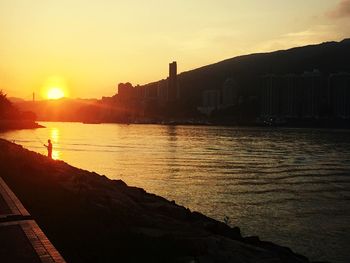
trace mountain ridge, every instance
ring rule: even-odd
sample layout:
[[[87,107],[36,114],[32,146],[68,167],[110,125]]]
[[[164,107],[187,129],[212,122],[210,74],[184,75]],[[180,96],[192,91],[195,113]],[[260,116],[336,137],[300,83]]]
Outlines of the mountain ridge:
[[[201,105],[201,95],[204,90],[221,89],[226,79],[232,78],[237,82],[240,87],[240,92],[242,96],[258,96],[261,85],[261,76],[268,74],[275,74],[279,75],[291,73],[300,74],[317,69],[325,75],[342,71],[350,72],[350,39],[347,38],[339,42],[333,41],[276,51],[261,53],[256,53],[234,57],[178,74],[178,79],[180,87],[181,98],[196,105]],[[190,103],[186,106],[191,107]]]
[[[244,58],[253,56],[266,55],[277,53],[282,53],[287,51],[291,51],[300,49],[314,47],[324,45],[339,44],[343,43],[348,44],[350,44],[350,38],[346,38],[340,41],[328,41],[316,44],[311,44],[303,46],[299,46],[290,48],[277,50],[273,51],[259,52],[255,52],[248,54],[240,55],[229,58],[222,60],[196,68],[184,71],[180,73],[179,74],[179,75],[183,74],[202,69],[219,64],[227,62],[232,62],[230,61],[241,59],[239,58]]]

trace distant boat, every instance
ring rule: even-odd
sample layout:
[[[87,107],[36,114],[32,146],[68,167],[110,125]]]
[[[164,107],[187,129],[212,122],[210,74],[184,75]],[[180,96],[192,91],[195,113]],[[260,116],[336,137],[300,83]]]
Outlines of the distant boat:
[[[282,118],[270,117],[271,118],[262,119],[258,119],[256,122],[257,125],[271,127],[277,127],[286,125],[287,123],[286,119]]]
[[[86,124],[101,124],[101,122],[97,121],[84,121],[81,123]]]

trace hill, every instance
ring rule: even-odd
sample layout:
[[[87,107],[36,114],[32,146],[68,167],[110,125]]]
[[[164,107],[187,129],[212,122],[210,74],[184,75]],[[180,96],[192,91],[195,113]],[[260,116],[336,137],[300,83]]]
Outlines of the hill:
[[[330,73],[345,72],[350,72],[350,39],[346,39],[340,42],[329,42],[267,53],[260,53],[236,57],[179,74],[177,78],[180,95],[178,99],[169,97],[169,86],[167,80],[156,81],[145,85],[133,87],[129,82],[126,88],[122,83],[118,85],[125,91],[112,97],[104,97],[100,100],[83,100],[63,99],[56,101],[24,102],[15,103],[22,111],[34,111],[40,120],[63,121],[103,122],[167,123],[175,121],[181,123],[195,123],[199,121],[203,123],[208,123],[206,116],[202,115],[198,109],[203,106],[210,108],[210,122],[224,124],[255,125],[257,118],[261,113],[262,76],[269,74],[282,75],[291,73],[300,75],[307,71],[315,71],[320,72],[321,86],[314,89],[328,86],[328,77]],[[327,102],[316,106],[321,113],[314,118],[316,122],[308,120],[296,124],[302,126],[343,127],[343,123],[332,122],[318,123],[319,117],[332,119],[335,115],[329,98],[323,95],[322,100]],[[206,105],[203,98],[206,93],[206,101],[211,105]],[[302,98],[306,104],[311,104],[306,99]],[[222,107],[225,97],[227,103]],[[278,84],[278,89],[284,85]],[[306,90],[301,85],[299,89]],[[276,105],[281,101],[274,101]],[[224,95],[224,86],[227,91]],[[295,125],[291,121],[289,125]],[[337,96],[342,98],[343,94]]]
[[[320,44],[294,48],[286,50],[282,50],[269,53],[261,53],[235,57],[216,63],[182,73],[178,76],[181,89],[181,95],[186,98],[190,98],[198,103],[200,99],[201,90],[221,88],[227,78],[234,78],[241,88],[241,94],[246,95],[258,95],[262,75],[269,74],[284,74],[293,73],[298,74],[316,69],[320,70],[324,74],[328,74],[343,71],[350,71],[350,38],[339,42],[328,42]]]

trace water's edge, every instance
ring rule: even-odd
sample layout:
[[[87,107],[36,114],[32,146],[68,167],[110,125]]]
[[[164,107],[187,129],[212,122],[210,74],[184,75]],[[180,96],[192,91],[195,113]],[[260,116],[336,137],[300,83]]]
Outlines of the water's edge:
[[[191,262],[195,260],[203,261],[238,262],[309,262],[305,257],[293,253],[290,249],[267,242],[260,241],[258,237],[243,238],[238,228],[231,228],[225,224],[209,218],[199,213],[194,212],[158,196],[146,192],[140,188],[130,187],[121,181],[111,180],[97,174],[75,168],[60,161],[54,161],[9,142],[0,139],[0,163],[3,170],[2,177],[6,182],[19,197],[30,212],[68,262],[83,262],[94,257],[94,261],[113,260],[128,260],[128,262],[137,262],[141,259],[145,262]]]

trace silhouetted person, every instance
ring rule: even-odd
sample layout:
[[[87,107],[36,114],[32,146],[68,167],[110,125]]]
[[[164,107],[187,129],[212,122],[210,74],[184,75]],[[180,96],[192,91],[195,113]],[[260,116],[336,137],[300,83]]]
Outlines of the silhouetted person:
[[[52,144],[50,139],[48,139],[48,145],[44,145],[46,144],[43,145],[47,148],[48,152],[48,156],[51,160],[52,158]]]

